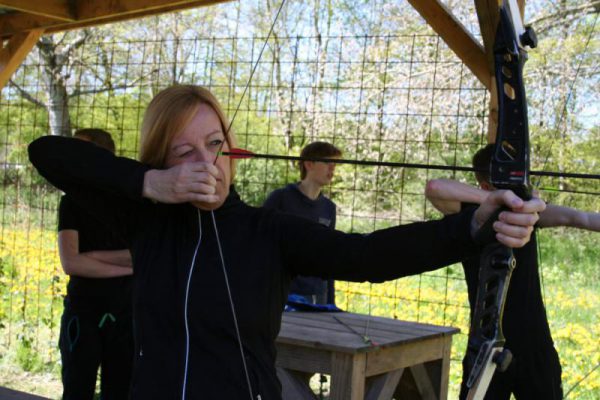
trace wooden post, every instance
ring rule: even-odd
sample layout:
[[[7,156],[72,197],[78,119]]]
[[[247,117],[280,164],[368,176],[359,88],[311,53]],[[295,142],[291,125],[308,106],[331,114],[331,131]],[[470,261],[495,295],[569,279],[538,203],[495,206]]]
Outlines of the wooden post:
[[[438,0],[408,0],[411,4],[434,30],[465,64],[489,91],[489,70],[486,64],[486,57],[482,47],[474,37],[470,33],[442,2]]]
[[[4,42],[0,51],[0,90],[2,89],[27,55],[44,32],[42,29],[37,29],[14,35]]]
[[[490,97],[488,109],[489,110],[488,119],[488,143],[495,143],[497,133],[498,125],[498,89],[496,83],[495,75],[491,75],[490,82],[491,80],[490,91]]]
[[[488,65],[490,77],[490,84],[488,88],[490,92],[488,130],[488,143],[494,143],[496,138],[498,125],[498,90],[495,79],[494,72],[494,59],[493,46],[499,19],[498,4],[498,0],[475,0],[475,3],[481,31],[484,44],[484,48]],[[524,15],[525,0],[517,0],[522,19]]]

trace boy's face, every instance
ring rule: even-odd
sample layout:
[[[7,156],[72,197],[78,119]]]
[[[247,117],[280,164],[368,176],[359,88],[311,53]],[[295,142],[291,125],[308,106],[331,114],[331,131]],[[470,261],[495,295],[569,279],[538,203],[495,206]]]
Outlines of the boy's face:
[[[310,180],[316,183],[321,186],[325,186],[331,183],[336,168],[336,164],[332,162],[306,161],[305,164],[306,171],[306,175],[305,180]],[[331,157],[334,159],[338,157]]]

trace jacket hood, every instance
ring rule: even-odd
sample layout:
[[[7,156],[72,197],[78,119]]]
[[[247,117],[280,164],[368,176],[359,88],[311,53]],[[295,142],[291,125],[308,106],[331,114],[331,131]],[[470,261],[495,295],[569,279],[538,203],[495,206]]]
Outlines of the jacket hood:
[[[218,208],[213,211],[218,215],[225,215],[237,209],[243,203],[233,184],[229,188],[229,193],[224,203]],[[201,212],[204,213],[210,212],[202,210]],[[195,208],[191,203],[190,206]]]

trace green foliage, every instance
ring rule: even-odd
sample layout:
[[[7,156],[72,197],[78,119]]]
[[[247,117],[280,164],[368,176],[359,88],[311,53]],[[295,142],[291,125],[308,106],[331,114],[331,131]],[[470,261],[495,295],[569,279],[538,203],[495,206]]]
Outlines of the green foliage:
[[[40,372],[43,368],[43,363],[38,353],[33,346],[33,339],[27,336],[23,336],[19,338],[16,350],[16,355],[15,355],[17,364],[25,371],[30,372]]]
[[[543,269],[545,281],[556,285],[567,280],[572,282],[581,283],[586,282],[586,285],[596,286],[600,285],[600,272],[598,261],[600,257],[600,246],[598,246],[598,233],[565,228],[555,228],[548,230],[538,230],[540,259],[541,266],[552,265],[551,269]]]

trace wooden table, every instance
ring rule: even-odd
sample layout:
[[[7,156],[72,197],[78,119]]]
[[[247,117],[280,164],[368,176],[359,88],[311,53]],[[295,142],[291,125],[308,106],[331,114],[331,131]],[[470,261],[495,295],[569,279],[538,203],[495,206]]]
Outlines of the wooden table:
[[[460,331],[456,328],[431,325],[349,313],[288,312],[283,315],[281,331],[276,341],[278,353],[277,364],[279,377],[282,383],[284,400],[316,399],[306,382],[307,373],[322,373],[331,375],[329,400],[389,400],[394,396],[399,399],[447,399],[452,335]]]
[[[0,387],[0,400],[50,400],[50,399],[43,397],[22,392],[2,387]]]

